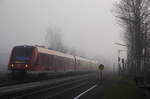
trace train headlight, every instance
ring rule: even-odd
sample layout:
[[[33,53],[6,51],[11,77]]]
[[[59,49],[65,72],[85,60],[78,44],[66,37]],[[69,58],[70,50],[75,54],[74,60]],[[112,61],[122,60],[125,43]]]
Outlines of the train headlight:
[[[25,67],[27,68],[28,66],[26,63]]]
[[[14,66],[14,64],[11,64],[12,69]]]

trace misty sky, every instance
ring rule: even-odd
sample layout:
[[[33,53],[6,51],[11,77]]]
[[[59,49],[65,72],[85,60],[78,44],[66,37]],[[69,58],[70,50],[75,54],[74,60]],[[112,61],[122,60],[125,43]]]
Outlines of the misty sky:
[[[103,56],[107,59],[111,59],[116,60],[117,54],[117,49],[124,48],[118,46],[113,43],[118,42],[122,43],[121,39],[121,32],[120,28],[117,24],[116,20],[113,13],[111,11],[113,7],[114,0],[0,0],[0,47],[1,45],[0,52],[6,52],[11,50],[12,46],[26,44],[31,45],[40,44],[45,45],[45,37],[48,27],[56,27],[61,28],[63,35],[64,43],[69,46],[73,47],[86,53],[92,56]]]

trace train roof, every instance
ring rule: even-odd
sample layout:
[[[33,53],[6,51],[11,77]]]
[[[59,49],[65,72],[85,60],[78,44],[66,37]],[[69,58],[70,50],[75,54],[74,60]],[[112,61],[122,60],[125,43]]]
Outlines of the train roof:
[[[35,47],[37,48],[39,52],[45,53],[58,56],[69,58],[74,58],[74,56],[72,55],[67,54],[57,51],[45,48],[39,47]]]
[[[12,48],[17,48],[24,47],[29,48],[33,48],[34,46],[22,45],[20,46],[15,46]]]
[[[76,56],[76,59],[79,60],[86,61],[87,62],[96,63],[96,61],[82,57]]]
[[[48,54],[60,56],[70,58],[74,58],[74,56],[69,54],[64,53],[50,49],[47,48],[37,47],[39,52],[48,53]],[[88,62],[95,63],[97,62],[83,57],[77,56],[75,56],[77,60],[85,61]]]

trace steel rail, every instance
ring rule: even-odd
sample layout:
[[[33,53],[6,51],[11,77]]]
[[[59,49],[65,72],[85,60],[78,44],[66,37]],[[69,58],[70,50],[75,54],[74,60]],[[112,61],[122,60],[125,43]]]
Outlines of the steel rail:
[[[43,93],[43,92],[52,90],[62,87],[70,85],[75,84],[82,81],[85,81],[89,78],[84,78],[86,79],[82,79],[74,81],[73,81],[66,83],[65,83],[51,87],[42,89],[43,90],[36,90],[32,92],[22,95],[15,97],[11,98],[14,99],[21,99],[22,98],[31,96],[39,93]]]
[[[39,87],[49,86],[55,84],[61,83],[67,81],[76,80],[77,79],[88,78],[89,74],[88,75],[84,75],[80,76],[70,77],[58,79],[43,81],[39,82],[35,82],[22,84],[10,86],[2,87],[0,89],[0,96],[4,96],[9,94],[13,94],[19,92],[32,89]]]

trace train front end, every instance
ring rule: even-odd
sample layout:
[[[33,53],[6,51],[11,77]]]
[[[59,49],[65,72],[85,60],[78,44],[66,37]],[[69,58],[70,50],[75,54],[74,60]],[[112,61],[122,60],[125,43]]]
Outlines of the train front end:
[[[9,70],[16,71],[25,71],[30,70],[30,68],[32,60],[33,50],[34,48],[31,46],[17,46],[13,48],[10,59],[8,67]]]

